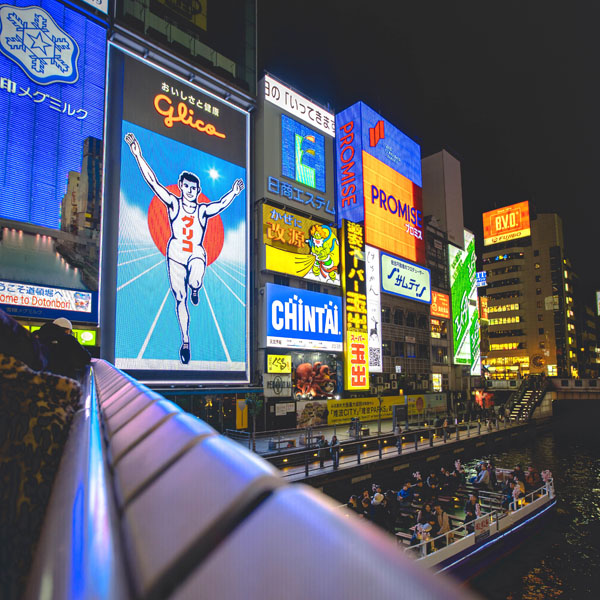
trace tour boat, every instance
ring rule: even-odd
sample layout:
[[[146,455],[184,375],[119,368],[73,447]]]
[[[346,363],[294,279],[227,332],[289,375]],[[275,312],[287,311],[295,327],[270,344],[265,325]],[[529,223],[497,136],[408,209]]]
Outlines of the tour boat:
[[[415,556],[419,563],[432,569],[437,572],[449,573],[462,580],[468,580],[522,542],[531,533],[532,527],[537,523],[555,507],[556,501],[553,478],[549,472],[545,472],[543,484],[539,488],[512,502],[508,510],[499,507],[501,495],[493,492],[479,492],[479,498],[482,509],[482,515],[470,524],[473,531],[469,532],[464,524],[435,538],[429,538],[427,533],[422,535],[422,539],[418,544],[406,548],[406,552]],[[497,469],[499,481],[509,471]]]

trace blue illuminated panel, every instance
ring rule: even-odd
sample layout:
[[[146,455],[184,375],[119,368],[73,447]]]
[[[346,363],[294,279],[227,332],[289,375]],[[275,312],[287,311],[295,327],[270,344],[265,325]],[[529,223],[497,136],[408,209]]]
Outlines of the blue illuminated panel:
[[[103,140],[103,124],[106,39],[106,30],[94,21],[54,0],[16,0],[11,7],[5,5],[0,13],[0,112],[2,119],[0,130],[0,217],[59,230],[61,221],[61,204],[66,191],[68,172],[81,170],[84,140],[89,137]],[[30,42],[26,52],[11,49],[16,45],[10,40],[24,35]],[[62,54],[60,69],[51,60],[31,59],[42,51],[55,57]],[[53,46],[56,37],[62,37],[69,51]]]
[[[364,220],[364,200],[363,153],[367,153],[403,176],[421,188],[422,183],[420,146],[363,102],[358,102],[336,115],[336,141],[337,223],[339,227],[343,218],[357,223]]]
[[[282,114],[281,126],[282,130],[282,175],[298,182],[306,186],[322,192],[326,191],[325,145],[324,136],[286,116]]]

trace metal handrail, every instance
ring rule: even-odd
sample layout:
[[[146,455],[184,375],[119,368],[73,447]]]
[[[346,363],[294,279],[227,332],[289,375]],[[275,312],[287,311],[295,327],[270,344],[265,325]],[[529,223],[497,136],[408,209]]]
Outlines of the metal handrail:
[[[390,433],[357,440],[345,441],[340,441],[340,454],[339,465],[361,464],[361,460],[373,461],[399,455],[397,444],[398,434]],[[491,433],[481,427],[479,421],[464,423],[452,424],[447,428],[451,430],[452,436],[443,436],[443,427],[430,427],[400,433],[405,445],[411,445],[416,443],[414,450],[437,446],[443,443],[457,439],[456,432],[461,436],[466,433],[467,437],[474,435],[487,435]],[[313,464],[319,462],[320,447],[314,445],[305,449],[295,449],[288,452],[279,452],[273,456],[263,456],[267,461],[276,463],[287,462],[291,459],[295,461],[295,466],[300,466],[298,460],[304,458],[304,471],[307,478],[311,472],[321,471],[321,467]],[[371,444],[378,444],[379,456],[362,457],[358,450],[362,447],[366,449]],[[297,476],[297,471],[282,472],[283,478]],[[509,423],[505,422],[504,429],[519,425],[519,423]],[[326,452],[330,451],[330,446],[322,448]],[[332,458],[325,458],[329,463]],[[389,444],[383,443],[389,439]],[[434,439],[429,438],[430,433]]]

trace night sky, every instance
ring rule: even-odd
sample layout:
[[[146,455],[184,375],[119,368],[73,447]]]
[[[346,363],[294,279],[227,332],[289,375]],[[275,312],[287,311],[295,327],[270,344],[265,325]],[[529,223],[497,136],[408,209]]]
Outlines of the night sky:
[[[600,289],[600,269],[596,266],[600,232],[600,195],[597,189],[600,155],[600,35],[600,8],[585,0],[566,3],[554,1],[496,2],[453,0],[362,0],[305,0],[296,4],[279,0],[258,0],[259,78],[264,69],[336,113],[361,99],[420,144],[423,157],[445,148],[461,161],[465,225],[476,233],[481,253],[482,237],[481,212],[525,200],[532,201],[536,212],[558,212],[563,220],[568,255],[587,292],[585,299],[593,303],[593,289]]]

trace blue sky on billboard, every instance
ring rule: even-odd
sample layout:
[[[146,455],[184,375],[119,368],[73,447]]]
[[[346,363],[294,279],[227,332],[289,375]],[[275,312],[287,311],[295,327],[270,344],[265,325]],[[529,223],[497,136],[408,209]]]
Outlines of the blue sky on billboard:
[[[105,28],[81,14],[53,0],[42,2],[30,1],[13,3],[18,7],[44,6],[19,13],[9,21],[9,16],[19,11],[2,11],[0,70],[0,113],[7,128],[6,134],[0,137],[0,172],[7,174],[0,182],[0,217],[55,229],[60,227],[61,202],[65,193],[69,171],[80,171],[83,143],[88,136],[102,140],[103,127],[106,39]],[[23,36],[25,29],[34,31],[24,36],[31,41],[29,52],[18,51],[10,39]],[[46,61],[40,54],[44,48],[56,58],[61,54],[62,70],[57,68],[57,61]],[[70,51],[58,49],[56,37],[65,37],[64,45],[72,47]],[[56,77],[64,77],[64,81],[58,82]]]
[[[422,186],[420,146],[375,111],[362,102],[358,102],[336,115],[336,178],[338,205],[338,227],[342,218],[360,223],[364,218],[363,197],[362,151],[366,152],[396,171],[417,185]],[[354,195],[357,202],[352,201]]]
[[[312,348],[317,349],[342,350],[343,337],[342,324],[342,299],[336,296],[268,283],[266,287],[267,333],[267,343],[272,346]]]
[[[161,235],[153,227],[153,218],[149,213],[153,194],[146,184],[124,138],[126,133],[133,133],[138,141],[144,156],[154,171],[159,182],[165,187],[177,185],[181,171],[190,170],[200,178],[202,193],[211,201],[216,201],[229,191],[237,178],[246,179],[244,168],[133,124],[122,121],[120,225],[117,284],[116,342],[115,357],[119,366],[131,369],[166,369],[244,371],[246,358],[246,270],[245,251],[246,243],[246,191],[242,192],[219,216],[223,225],[223,243],[213,263],[209,260],[197,307],[188,302],[191,357],[189,364],[181,364],[179,355],[181,340],[174,299],[170,288],[166,259],[155,242]]]

